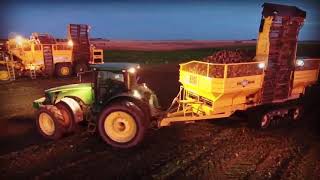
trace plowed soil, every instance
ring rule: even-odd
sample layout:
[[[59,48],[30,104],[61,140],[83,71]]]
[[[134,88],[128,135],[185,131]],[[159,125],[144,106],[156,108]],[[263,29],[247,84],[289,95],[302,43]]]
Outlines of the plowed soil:
[[[32,80],[24,79],[9,83],[1,84],[0,95],[2,103],[0,107],[0,179],[10,179],[14,178],[31,179],[129,179],[277,179],[320,179],[320,151],[319,120],[320,115],[318,99],[319,89],[311,91],[305,99],[306,110],[305,115],[301,122],[295,124],[281,123],[275,128],[262,131],[248,127],[246,119],[223,119],[211,121],[206,121],[190,124],[179,124],[159,129],[149,129],[142,145],[132,149],[124,150],[114,149],[102,142],[98,135],[88,133],[84,126],[83,131],[66,137],[58,141],[49,141],[40,137],[35,128],[32,101],[43,96],[43,90],[55,86],[77,82],[76,78],[66,79],[42,79]],[[157,92],[161,105],[167,107],[179,89],[177,65],[148,66],[141,74],[141,80]]]

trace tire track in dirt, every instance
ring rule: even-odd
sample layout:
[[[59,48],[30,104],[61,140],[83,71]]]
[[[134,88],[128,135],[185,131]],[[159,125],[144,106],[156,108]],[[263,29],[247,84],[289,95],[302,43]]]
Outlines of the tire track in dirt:
[[[92,144],[96,144],[98,142],[95,138],[88,136],[86,132],[79,134],[64,138],[58,141],[48,143],[40,145],[34,145],[24,149],[20,151],[14,152],[4,155],[0,157],[0,171],[1,173],[0,177],[32,177],[37,174],[53,167],[58,166],[62,164],[67,161],[72,161],[86,155],[91,153],[93,151],[98,151],[104,149],[102,146],[92,146]]]
[[[320,146],[316,144],[315,144],[311,146],[313,147],[307,147],[297,148],[297,157],[293,161],[289,163],[288,167],[281,178],[284,179],[320,179],[320,169],[316,169],[319,168],[320,164]]]
[[[223,143],[223,148],[212,149],[209,154],[204,154],[199,158],[188,166],[186,169],[176,173],[175,178],[182,179],[223,179],[235,177],[238,178],[247,174],[251,172],[254,168],[255,163],[261,159],[265,158],[266,154],[269,152],[266,150],[256,154],[252,158],[252,153],[256,151],[257,147],[256,146],[267,141],[262,137],[254,137],[254,134],[252,134],[252,130],[247,128],[242,128],[241,133],[239,132],[236,138],[224,144]]]
[[[150,172],[150,170],[167,163],[168,160],[176,155],[188,150],[193,150],[194,144],[206,141],[217,134],[221,133],[223,128],[204,125],[199,123],[198,125],[192,126],[192,125],[185,127],[171,127],[157,131],[140,147],[134,150],[118,151],[113,153],[111,157],[106,157],[102,154],[98,155],[93,154],[88,157],[61,167],[61,168],[52,170],[39,175],[40,178],[68,177],[68,174],[72,174],[73,179],[79,177],[98,178],[102,176],[109,179],[130,178],[140,177]],[[190,132],[196,132],[199,134],[190,134]],[[189,139],[184,136],[189,133]],[[200,127],[203,131],[199,132]]]
[[[222,177],[224,177],[228,179],[247,179],[249,175],[255,172],[257,165],[261,163],[269,154],[269,153],[272,149],[276,147],[276,144],[282,143],[280,141],[272,140],[271,140],[267,138],[253,138],[252,141],[247,142],[241,149],[240,151],[236,153],[234,158],[229,161],[225,162],[222,163],[221,167],[221,172],[223,172]]]
[[[252,179],[281,179],[281,177],[285,176],[286,172],[289,173],[290,169],[290,164],[294,164],[297,161],[309,150],[310,146],[303,142],[299,142],[298,134],[303,132],[298,132],[293,129],[291,131],[288,129],[284,132],[288,135],[284,137],[277,137],[282,142],[275,145],[277,146],[271,151],[266,159],[257,165],[256,171],[247,178]]]
[[[177,173],[182,172],[184,173],[185,169],[186,169],[192,164],[198,161],[204,157],[209,155],[222,146],[223,147],[229,143],[235,143],[241,136],[243,129],[241,128],[229,128],[224,130],[220,133],[208,140],[198,145],[196,144],[192,145],[192,152],[188,151],[184,153],[179,153],[176,157],[169,161],[163,166],[153,170],[150,175],[147,176],[146,179],[154,178],[155,179],[165,179],[174,177]]]

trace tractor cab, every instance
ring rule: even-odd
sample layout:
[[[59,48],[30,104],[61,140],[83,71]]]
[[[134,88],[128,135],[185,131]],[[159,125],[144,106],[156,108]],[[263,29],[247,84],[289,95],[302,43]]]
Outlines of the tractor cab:
[[[107,63],[103,64],[97,64],[91,65],[91,67],[95,73],[94,85],[95,89],[95,93],[97,102],[99,102],[103,103],[103,101],[117,94],[122,93],[128,91],[134,86],[137,84],[136,77],[136,71],[141,67],[137,64],[131,63]]]
[[[94,80],[94,86],[95,102],[97,110],[98,111],[107,104],[118,99],[124,99],[128,98],[137,100],[142,102],[153,108],[160,108],[157,98],[153,91],[149,89],[145,83],[138,83],[138,79],[137,72],[140,68],[139,64],[131,63],[106,63],[102,64],[94,64],[90,66],[93,70],[95,79]]]

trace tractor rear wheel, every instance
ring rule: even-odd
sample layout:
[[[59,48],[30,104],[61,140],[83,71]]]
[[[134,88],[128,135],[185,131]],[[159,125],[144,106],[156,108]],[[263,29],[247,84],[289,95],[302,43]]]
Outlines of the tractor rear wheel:
[[[49,105],[42,107],[38,110],[36,118],[36,126],[41,135],[49,139],[56,140],[61,138],[66,130],[64,126],[63,125],[63,118],[58,108],[54,106],[50,105]]]
[[[67,77],[71,75],[72,73],[72,67],[71,63],[57,63],[55,66],[55,71],[57,76],[60,77]]]
[[[143,111],[135,104],[129,101],[122,101],[117,103],[110,105],[103,110],[99,118],[98,123],[98,130],[100,135],[105,142],[114,147],[119,148],[129,148],[138,145],[143,140],[146,130],[148,127],[145,125],[149,124],[144,121],[148,120],[143,117]]]

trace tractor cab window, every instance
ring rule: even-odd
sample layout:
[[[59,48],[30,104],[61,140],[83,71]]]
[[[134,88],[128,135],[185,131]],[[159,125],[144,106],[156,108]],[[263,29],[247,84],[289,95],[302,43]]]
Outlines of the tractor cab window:
[[[126,86],[124,82],[124,77],[122,73],[116,73],[104,71],[99,71],[98,73],[97,80],[97,84],[96,88],[97,92],[97,99],[100,101],[106,99],[107,99],[118,93],[126,91]]]
[[[106,84],[109,81],[117,81],[124,82],[124,78],[122,73],[116,73],[105,71],[100,71],[98,74],[98,78],[100,85]]]

